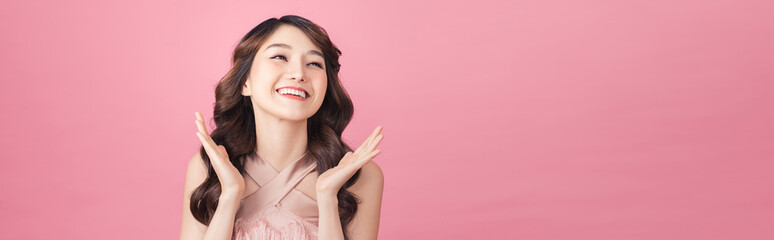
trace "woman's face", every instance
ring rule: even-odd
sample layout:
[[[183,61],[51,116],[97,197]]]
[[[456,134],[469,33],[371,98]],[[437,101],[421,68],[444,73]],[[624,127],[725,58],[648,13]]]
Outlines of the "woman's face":
[[[243,96],[251,96],[251,100],[255,110],[264,112],[286,120],[304,120],[315,114],[322,104],[327,86],[327,78],[324,59],[321,52],[306,35],[299,29],[290,25],[282,24],[267,39],[261,46],[255,57],[249,74],[242,92]],[[301,96],[296,96],[300,91]]]

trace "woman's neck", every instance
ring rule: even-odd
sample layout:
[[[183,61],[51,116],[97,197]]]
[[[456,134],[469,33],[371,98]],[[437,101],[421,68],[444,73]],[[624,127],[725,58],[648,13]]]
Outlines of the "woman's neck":
[[[281,171],[294,161],[302,157],[307,152],[307,120],[297,121],[293,121],[281,119],[269,114],[256,111],[255,115],[257,144],[256,151],[260,157],[272,165],[276,170]]]

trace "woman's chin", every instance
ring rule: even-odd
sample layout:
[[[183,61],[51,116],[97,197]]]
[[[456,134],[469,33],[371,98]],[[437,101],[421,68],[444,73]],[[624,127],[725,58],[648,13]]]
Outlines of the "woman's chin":
[[[282,119],[288,121],[302,121],[306,120],[312,116],[313,115],[311,115],[304,113],[286,113],[279,117]]]

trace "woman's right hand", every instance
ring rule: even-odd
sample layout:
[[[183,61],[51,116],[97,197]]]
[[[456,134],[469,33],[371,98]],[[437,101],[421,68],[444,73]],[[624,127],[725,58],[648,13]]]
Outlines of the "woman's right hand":
[[[225,196],[239,199],[245,188],[244,179],[238,170],[230,161],[226,150],[224,146],[216,144],[209,135],[203,118],[201,112],[195,112],[196,120],[195,120],[198,130],[196,134],[201,142],[210,160],[210,163],[214,169],[221,184],[221,197]]]

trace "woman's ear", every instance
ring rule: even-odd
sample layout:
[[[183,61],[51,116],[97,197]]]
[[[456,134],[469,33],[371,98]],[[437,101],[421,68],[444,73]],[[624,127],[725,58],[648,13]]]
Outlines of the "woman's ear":
[[[251,96],[250,79],[248,78],[243,86],[242,93],[240,93],[244,96]]]

